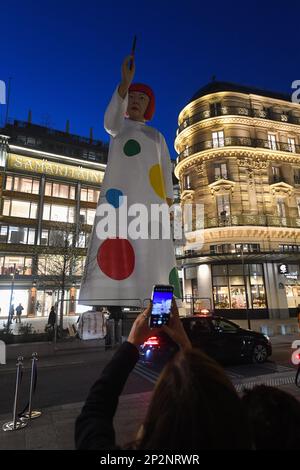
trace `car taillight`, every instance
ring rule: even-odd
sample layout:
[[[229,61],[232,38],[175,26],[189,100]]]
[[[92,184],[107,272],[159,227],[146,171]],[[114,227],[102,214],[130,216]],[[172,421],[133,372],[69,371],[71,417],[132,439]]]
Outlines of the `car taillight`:
[[[148,337],[147,341],[144,342],[144,346],[148,346],[159,345],[159,341],[157,337],[154,336],[149,338]]]
[[[200,312],[201,315],[210,315],[210,311],[207,309],[201,309]]]

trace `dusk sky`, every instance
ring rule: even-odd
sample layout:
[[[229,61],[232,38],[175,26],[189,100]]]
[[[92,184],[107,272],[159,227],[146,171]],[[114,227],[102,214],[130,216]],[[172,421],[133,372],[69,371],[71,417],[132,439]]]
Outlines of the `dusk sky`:
[[[194,93],[215,75],[217,80],[228,81],[274,90],[291,93],[291,81],[300,80],[299,59],[299,3],[295,1],[249,2],[175,0],[127,1],[67,0],[19,1],[1,1],[1,55],[0,79],[6,82],[12,77],[9,117],[26,120],[30,108],[35,123],[46,124],[64,131],[67,118],[72,133],[89,136],[89,128],[94,127],[94,137],[108,142],[108,136],[103,128],[103,114],[112,94],[120,79],[120,71],[123,58],[130,53],[133,36],[137,33],[136,66],[135,81],[148,83],[155,91],[157,104],[155,117],[150,124],[162,132],[166,138],[172,158],[176,156],[174,145],[178,114]],[[6,107],[0,105],[0,118],[3,122]]]

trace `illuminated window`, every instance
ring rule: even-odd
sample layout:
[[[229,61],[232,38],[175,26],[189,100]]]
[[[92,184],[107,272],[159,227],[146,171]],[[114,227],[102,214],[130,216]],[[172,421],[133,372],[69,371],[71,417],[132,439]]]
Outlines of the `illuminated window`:
[[[222,147],[225,145],[224,142],[224,131],[219,131],[215,132],[212,132],[212,136],[213,146],[214,148],[218,147]]]
[[[39,193],[39,180],[30,178],[21,177],[13,176],[15,177],[9,176],[6,179],[6,184],[5,189],[8,190],[12,190],[18,192],[37,194]]]
[[[29,218],[35,219],[37,215],[37,203],[28,201],[13,200],[7,199],[5,201],[4,199],[3,210],[3,215],[12,216],[12,217]]]
[[[20,275],[31,275],[32,273],[32,258],[28,257],[20,256],[5,256],[3,265],[1,267],[1,275],[6,275],[6,276],[14,273]]]
[[[98,202],[100,191],[95,189],[87,188],[81,188],[80,200],[90,202],[96,203]]]
[[[269,148],[273,150],[277,150],[277,141],[276,134],[270,134],[269,132],[268,137]]]
[[[288,147],[289,151],[295,153],[296,151],[296,146],[295,139],[289,137],[288,140]]]
[[[75,199],[75,186],[71,185],[58,183],[49,181],[47,181],[45,185],[45,195],[60,198],[71,199]]]
[[[56,221],[61,222],[74,223],[74,207],[52,204],[44,204],[43,213],[43,219],[46,220]]]
[[[82,224],[93,225],[96,211],[92,209],[87,209],[84,208],[80,209],[80,223]]]

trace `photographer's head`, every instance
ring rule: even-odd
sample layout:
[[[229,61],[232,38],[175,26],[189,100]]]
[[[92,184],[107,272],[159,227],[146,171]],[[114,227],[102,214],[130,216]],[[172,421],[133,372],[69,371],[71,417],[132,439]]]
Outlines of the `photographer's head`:
[[[241,401],[231,383],[220,366],[213,360],[198,350],[192,349],[187,349],[179,351],[163,370],[154,391],[143,426],[139,432],[137,447],[143,449],[159,449],[176,450],[183,449],[187,450],[196,449],[247,449],[251,448],[246,419],[243,412]]]

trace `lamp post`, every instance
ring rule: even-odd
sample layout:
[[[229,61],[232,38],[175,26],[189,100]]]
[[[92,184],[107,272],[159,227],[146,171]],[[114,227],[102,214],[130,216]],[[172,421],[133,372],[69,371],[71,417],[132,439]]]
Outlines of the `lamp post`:
[[[249,313],[249,305],[248,288],[247,277],[245,274],[244,254],[244,246],[245,245],[241,244],[241,253],[243,272],[243,276],[245,288],[246,307],[246,314],[248,326],[248,329],[251,330],[250,316]]]
[[[16,265],[14,262],[13,271],[11,274],[12,277],[11,290],[10,300],[8,314],[7,331],[9,331],[9,328],[11,323],[12,317],[11,312],[12,302],[14,290],[14,283],[16,271]]]

